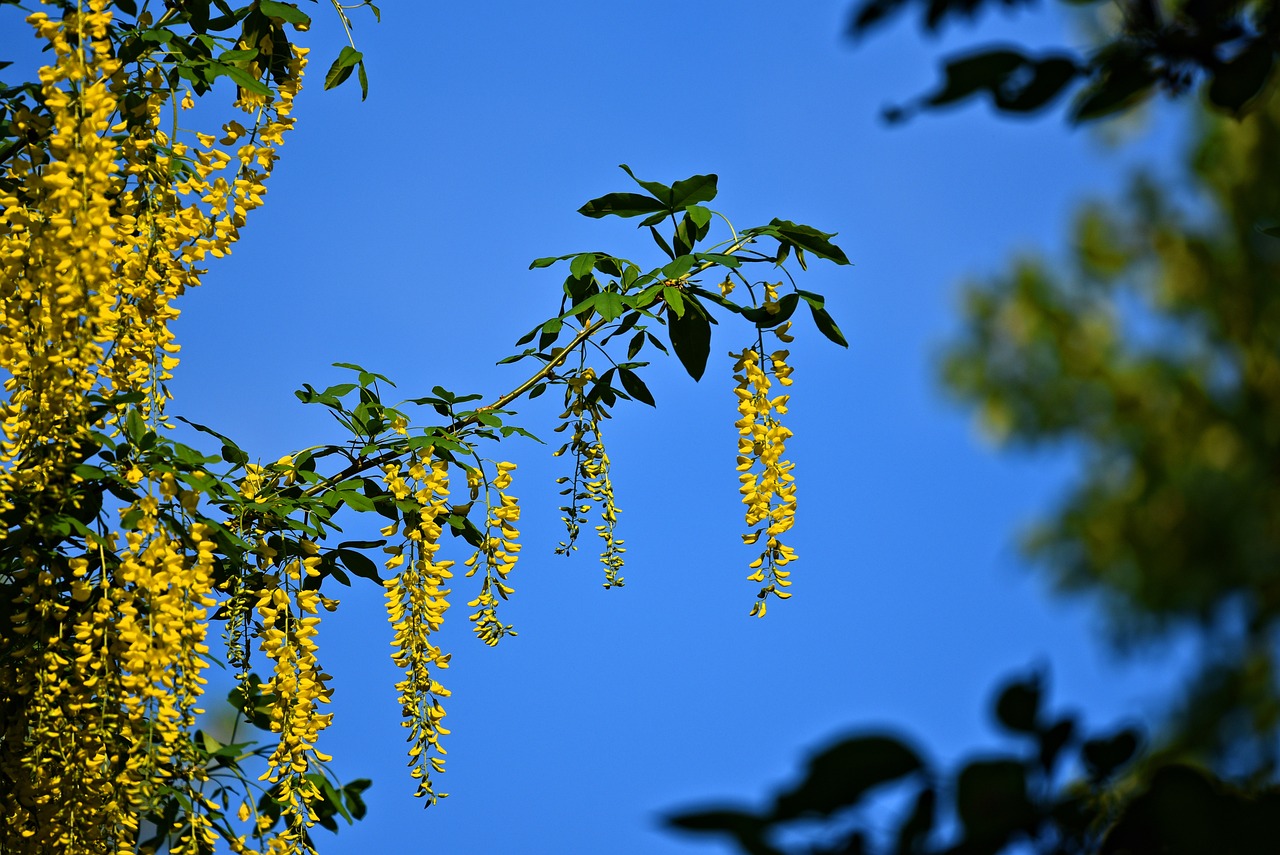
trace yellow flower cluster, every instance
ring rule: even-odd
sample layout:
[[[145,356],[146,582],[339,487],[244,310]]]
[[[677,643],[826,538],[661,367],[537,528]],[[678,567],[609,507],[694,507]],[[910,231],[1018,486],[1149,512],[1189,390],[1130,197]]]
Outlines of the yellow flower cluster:
[[[793,433],[780,422],[778,417],[786,414],[789,395],[769,396],[773,380],[784,386],[791,385],[791,369],[785,361],[789,354],[786,350],[773,351],[765,360],[757,350],[745,349],[739,353],[733,353],[739,418],[735,425],[739,433],[737,464],[742,500],[746,507],[746,525],[753,530],[742,536],[745,544],[755,544],[765,535],[765,545],[759,557],[751,563],[750,580],[764,583],[751,610],[753,616],[763,617],[766,613],[768,596],[789,599],[790,571],[783,568],[797,557],[794,550],[780,541],[779,537],[792,528],[796,509],[795,487],[792,463],[784,459],[786,441]],[[781,337],[786,335],[785,324],[779,328]]]
[[[200,279],[199,262],[228,253],[249,211],[260,205],[305,61],[299,49],[273,103],[240,103],[253,114],[252,130],[230,121],[220,142],[200,133],[191,145],[162,130],[162,111],[175,95],[160,67],[137,74],[122,69],[107,38],[111,17],[108,0],[81,0],[58,21],[42,11],[27,18],[54,58],[39,74],[44,116],[21,110],[11,120],[44,133],[48,145],[25,145],[10,159],[0,191],[0,370],[6,394],[0,409],[0,507],[26,509],[17,531],[29,539],[12,618],[0,628],[0,780],[0,852],[13,853],[135,851],[139,816],[182,784],[187,807],[172,841],[174,851],[210,851],[214,833],[207,816],[218,809],[198,791],[203,778],[189,741],[204,684],[214,548],[210,530],[190,520],[199,500],[168,472],[151,471],[131,457],[105,462],[138,497],[123,508],[117,531],[104,516],[97,531],[78,530],[85,554],[41,548],[42,532],[79,507],[83,482],[71,469],[84,460],[91,433],[131,417],[152,428],[165,424],[163,408],[178,349],[168,325],[179,315],[173,302]],[[301,559],[287,573],[292,612],[273,593],[261,601],[263,643],[278,668],[273,682],[282,741],[270,773],[296,777],[326,719],[312,708],[325,697],[323,677],[314,667],[315,594],[296,589],[309,559]],[[127,393],[138,396],[102,416],[96,401]]]
[[[506,493],[512,481],[511,473],[517,465],[510,462],[499,462],[492,486],[497,493],[498,501],[496,505],[491,502],[490,491],[485,487],[484,492],[487,511],[484,542],[463,564],[469,568],[465,575],[470,578],[478,571],[483,556],[485,573],[480,593],[476,598],[468,602],[467,606],[477,610],[468,616],[476,636],[490,646],[495,646],[504,636],[517,634],[510,624],[503,625],[497,618],[498,601],[507,599],[514,591],[507,583],[509,573],[515,567],[521,547],[517,540],[519,533],[515,526],[521,516],[517,498]],[[483,471],[477,468],[469,471],[469,483],[483,478]]]
[[[565,409],[559,417],[564,421],[555,430],[560,433],[572,426],[571,440],[554,453],[557,457],[570,450],[575,456],[574,474],[556,479],[558,484],[570,484],[561,493],[570,497],[568,504],[560,508],[569,537],[556,550],[557,555],[576,551],[575,542],[592,504],[599,506],[602,523],[594,528],[604,544],[600,559],[605,568],[604,588],[623,587],[626,583],[620,572],[624,564],[625,540],[616,537],[615,531],[618,515],[621,511],[616,505],[610,471],[610,460],[606,451],[600,429],[600,421],[609,415],[597,403],[588,399],[587,385],[595,379],[594,369],[586,368],[566,379]]]
[[[119,66],[102,40],[110,17],[102,0],[93,0],[88,11],[61,23],[40,12],[28,18],[39,36],[49,42],[57,61],[40,71],[42,97],[54,121],[47,152],[27,146],[7,171],[16,189],[0,195],[0,368],[7,374],[0,462],[8,465],[5,494],[20,488],[36,494],[66,478],[65,467],[87,435],[87,396],[98,383],[104,343],[114,337],[117,283],[111,263],[118,225],[112,197],[119,182],[116,145],[106,136],[117,103],[109,82]],[[20,459],[22,472],[13,472]]]
[[[160,478],[161,497],[147,496],[121,511],[132,522],[116,565],[105,571],[96,555],[70,558],[62,568],[30,568],[22,598],[28,609],[15,615],[4,645],[13,652],[15,642],[29,645],[30,656],[10,656],[0,677],[5,690],[26,709],[7,719],[0,768],[15,785],[0,796],[0,852],[102,852],[105,846],[130,847],[137,832],[137,811],[152,804],[171,779],[188,786],[187,798],[198,804],[203,772],[190,754],[189,735],[194,726],[206,670],[208,611],[214,604],[212,579],[213,547],[207,527],[193,522],[180,541],[160,525],[161,501],[178,500],[166,512],[179,514],[187,498],[170,478]],[[194,843],[212,843],[211,832],[194,815],[186,835]]]
[[[332,610],[337,604],[320,596],[319,591],[303,589],[304,577],[318,576],[321,561],[316,545],[305,540],[298,543],[302,555],[284,558],[281,575],[268,574],[255,607],[260,626],[258,632],[260,648],[272,662],[273,674],[261,687],[263,694],[273,697],[270,716],[271,730],[280,737],[268,761],[268,769],[259,779],[279,786],[278,793],[284,825],[276,838],[291,847],[300,846],[305,828],[316,820],[310,805],[319,798],[319,789],[308,775],[317,763],[328,762],[332,757],[316,749],[319,733],[330,725],[333,715],[319,713],[319,705],[329,703],[332,692],[325,683],[331,678],[318,667],[316,638],[320,605]]]
[[[257,114],[252,132],[233,120],[224,125],[223,147],[241,143],[232,155],[217,147],[214,136],[199,133],[194,148],[159,129],[171,93],[159,68],[146,72],[144,96],[123,110],[120,97],[138,95],[103,40],[110,17],[105,0],[91,0],[87,12],[56,21],[39,12],[28,19],[53,49],[58,61],[41,71],[42,96],[54,122],[47,150],[27,146],[7,170],[15,190],[0,195],[0,368],[9,374],[0,462],[22,461],[22,487],[35,493],[63,479],[61,463],[72,455],[92,425],[86,418],[89,394],[144,393],[137,410],[146,418],[163,419],[164,385],[176,365],[178,348],[168,324],[179,315],[173,300],[199,282],[201,260],[228,254],[249,211],[259,206],[283,133],[294,124],[289,115],[305,61],[302,48],[291,60],[291,76],[271,105],[240,103]]]
[[[383,479],[392,493],[412,494],[419,507],[419,519],[413,524],[405,523],[405,545],[391,548],[392,556],[386,563],[388,569],[404,568],[385,583],[387,612],[393,629],[393,660],[406,674],[396,685],[404,719],[403,726],[409,729],[411,775],[418,780],[416,795],[430,805],[448,794],[435,792],[431,774],[444,772],[444,750],[439,739],[450,732],[441,724],[446,713],[440,701],[451,693],[432,677],[432,668],[447,669],[450,657],[431,641],[431,635],[440,629],[449,606],[447,580],[452,578],[452,560],[436,561],[443,520],[448,514],[448,464],[431,460],[431,449],[426,449],[410,469],[409,476],[416,485],[416,490],[400,475],[398,466],[388,466]],[[395,523],[383,530],[384,535],[392,535],[400,528]],[[411,559],[405,564],[405,547]]]

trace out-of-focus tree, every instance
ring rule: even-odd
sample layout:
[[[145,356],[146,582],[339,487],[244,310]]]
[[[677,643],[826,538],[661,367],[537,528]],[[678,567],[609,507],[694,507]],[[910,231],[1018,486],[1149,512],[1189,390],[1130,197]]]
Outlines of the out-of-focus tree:
[[[1280,787],[1235,786],[1200,768],[1176,762],[1148,768],[1135,764],[1141,737],[1132,727],[1086,736],[1075,716],[1050,714],[1042,708],[1043,680],[1035,675],[1010,681],[998,693],[994,711],[997,722],[1015,743],[1006,749],[977,756],[951,772],[937,769],[908,740],[883,732],[852,734],[812,754],[799,784],[779,791],[763,808],[712,806],[671,816],[668,824],[684,832],[728,837],[747,855],[990,855],[1008,851],[1071,855],[1202,855],[1216,851],[1236,855],[1270,855],[1280,834]]]
[[[1006,44],[990,45],[946,58],[938,89],[910,104],[885,112],[890,120],[902,119],[921,109],[938,108],[985,94],[1002,113],[1025,114],[1043,109],[1068,92],[1076,90],[1067,115],[1075,123],[1093,121],[1130,108],[1158,92],[1177,97],[1199,89],[1212,106],[1238,116],[1256,107],[1268,81],[1272,78],[1280,42],[1280,5],[1272,0],[1118,0],[1105,4],[1097,0],[1060,0],[1088,15],[1095,39],[1091,50],[1064,48],[1040,52]],[[1016,8],[1036,5],[1031,0],[862,0],[853,7],[847,33],[858,39],[912,6],[920,10],[923,29],[932,34],[958,19],[972,19],[991,7]]]
[[[947,384],[964,400],[979,408],[990,433],[1013,447],[1068,444],[1083,450],[1089,464],[1055,513],[1026,535],[1026,553],[1065,590],[1095,592],[1103,598],[1118,638],[1132,641],[1156,638],[1189,626],[1204,635],[1205,662],[1181,710],[1170,752],[1206,756],[1236,771],[1273,771],[1280,710],[1275,684],[1275,631],[1280,614],[1280,242],[1256,226],[1280,207],[1280,105],[1273,103],[1242,122],[1210,121],[1191,154],[1189,171],[1206,204],[1197,217],[1183,211],[1151,179],[1137,179],[1124,206],[1088,205],[1076,222],[1071,263],[1061,269],[1042,260],[1021,259],[1005,274],[967,289],[964,330],[944,361]]]
[[[683,831],[726,836],[751,855],[864,853],[980,855],[1008,852],[1194,855],[1273,852],[1280,837],[1280,789],[1275,784],[1280,713],[1276,668],[1280,599],[1280,242],[1273,215],[1280,207],[1280,99],[1273,99],[1240,121],[1204,116],[1187,161],[1187,179],[1199,196],[1190,207],[1150,176],[1138,176],[1122,202],[1087,204],[1075,221],[1067,263],[1022,257],[1004,273],[966,288],[962,329],[945,353],[942,371],[950,391],[980,412],[985,429],[998,443],[1012,448],[1069,447],[1083,459],[1081,473],[1057,507],[1023,540],[1028,560],[1049,573],[1060,591],[1088,595],[1104,609],[1115,641],[1123,647],[1190,635],[1197,642],[1201,662],[1181,696],[1172,697],[1150,737],[1130,728],[1087,736],[1076,718],[1046,714],[1040,677],[1012,680],[996,695],[996,720],[1020,745],[974,756],[951,771],[938,770],[909,741],[887,732],[860,733],[835,742],[812,755],[802,781],[759,807],[708,807],[675,814],[668,824]]]

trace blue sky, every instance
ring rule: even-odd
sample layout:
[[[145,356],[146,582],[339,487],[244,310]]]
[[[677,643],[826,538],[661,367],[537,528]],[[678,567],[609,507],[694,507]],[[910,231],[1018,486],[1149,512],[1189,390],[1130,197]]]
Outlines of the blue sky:
[[[172,411],[219,429],[265,460],[341,435],[291,395],[301,384],[339,382],[332,361],[355,362],[394,377],[407,398],[439,385],[494,397],[524,379],[525,366],[494,366],[526,329],[557,311],[561,273],[525,269],[534,257],[600,248],[655,261],[629,221],[585,219],[574,212],[585,200],[629,186],[619,162],[656,181],[718,172],[721,192],[714,206],[743,227],[781,216],[835,232],[855,267],[814,264],[800,286],[823,293],[852,346],[832,346],[802,317],[792,355],[791,451],[799,489],[794,596],[760,621],[746,617],[752,600],[734,468],[735,418],[729,351],[748,342],[747,330],[721,324],[704,381],[695,385],[671,359],[646,374],[659,408],[622,405],[606,428],[628,557],[625,589],[605,591],[589,543],[569,561],[557,555],[560,462],[535,442],[512,443],[525,546],[505,616],[521,633],[492,650],[473,640],[465,619],[467,580],[459,579],[442,644],[451,649],[447,800],[426,812],[411,798],[380,589],[336,589],[344,606],[321,627],[320,652],[336,690],[326,748],[345,777],[372,776],[369,819],[322,842],[322,852],[717,853],[728,849],[661,831],[658,817],[673,809],[720,799],[757,802],[796,773],[804,752],[851,726],[893,726],[914,735],[941,761],[996,743],[987,712],[992,686],[1010,671],[1048,665],[1054,704],[1084,710],[1098,726],[1144,715],[1177,676],[1177,655],[1147,653],[1119,664],[1107,650],[1088,602],[1056,600],[1016,557],[1016,529],[1049,509],[1074,469],[1071,449],[1033,457],[998,455],[939,389],[937,351],[957,322],[958,285],[965,276],[996,272],[1017,251],[1061,251],[1073,205],[1091,196],[1116,194],[1129,168],[1171,164],[1180,126],[1173,111],[1155,113],[1142,136],[1117,149],[1050,116],[1011,123],[976,105],[886,128],[879,109],[930,88],[940,49],[1003,36],[1039,46],[1074,38],[1052,8],[1016,26],[997,16],[939,41],[924,41],[906,20],[856,49],[840,37],[848,2],[418,3],[386,1],[381,26],[357,13],[357,43],[369,62],[370,98],[362,105],[354,82],[326,94],[319,83],[343,36],[327,5],[314,6],[312,73],[264,209],[253,213],[243,241],[185,300],[177,330],[183,349]],[[550,396],[519,409],[529,430],[549,436],[558,412]]]

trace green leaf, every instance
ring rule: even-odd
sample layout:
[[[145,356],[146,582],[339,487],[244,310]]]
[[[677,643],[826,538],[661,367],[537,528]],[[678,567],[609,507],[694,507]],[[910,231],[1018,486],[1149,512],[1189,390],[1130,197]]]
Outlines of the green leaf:
[[[340,549],[336,551],[338,558],[349,572],[353,574],[377,583],[382,583],[376,563],[364,554],[350,549]]]
[[[233,65],[227,65],[217,62],[209,62],[206,67],[208,69],[207,74],[212,74],[214,78],[221,76],[227,77],[234,81],[240,88],[268,98],[273,96],[272,90],[241,67]]]
[[[595,310],[607,321],[611,321],[621,316],[627,308],[623,302],[622,297],[616,293],[605,291],[595,296]]]
[[[660,211],[651,215],[640,223],[640,227],[650,227],[655,226],[670,217],[671,213],[665,207]]]
[[[357,779],[343,787],[343,794],[349,811],[353,818],[357,820],[361,819],[367,814],[367,808],[362,797],[363,792],[372,785],[372,781],[368,779]]]
[[[718,177],[715,173],[705,175],[695,175],[675,183],[671,188],[671,195],[669,205],[669,209],[676,210],[702,202],[708,202],[716,198]],[[708,211],[707,222],[711,218]]]
[[[577,278],[583,278],[591,274],[598,256],[594,253],[584,253],[574,257],[571,263],[570,270],[572,275]]]
[[[628,165],[620,163],[619,167],[624,171],[639,185],[663,203],[665,207],[670,208],[670,201],[672,197],[672,189],[666,185],[658,182],[648,181],[638,179]]]
[[[243,61],[247,62],[256,58],[259,52],[256,48],[246,50],[227,50],[220,54],[218,58],[218,62],[226,64],[230,64]]]
[[[353,490],[347,490],[345,491],[335,491],[335,496],[357,512],[367,512],[376,510],[374,502],[362,494]]]
[[[672,259],[676,259],[676,253],[657,229],[650,225],[650,232],[656,244]]]
[[[713,215],[709,209],[698,205],[694,205],[687,208],[686,214],[689,218],[699,230],[703,229],[709,225]]]
[[[711,331],[709,319],[700,305],[691,297],[687,297],[688,302],[683,315],[668,314],[667,322],[670,339],[677,356],[691,377],[696,381],[703,375],[710,350]]]
[[[694,256],[699,263],[704,263],[709,262],[730,269],[735,269],[741,266],[742,260],[736,256],[719,253],[695,253]]]
[[[327,90],[336,87],[349,78],[355,66],[363,60],[363,54],[349,46],[344,46],[326,74],[324,88]]]
[[[547,321],[541,329],[541,334],[539,338],[539,349],[544,350],[556,341],[560,332],[563,327],[563,322],[558,318],[552,318]]]
[[[258,7],[261,12],[270,17],[280,19],[295,26],[308,27],[311,23],[311,19],[295,6],[274,0],[259,0]]]
[[[994,90],[1002,81],[1024,64],[1025,60],[1021,54],[1008,50],[990,50],[963,56],[948,61],[944,68],[945,81],[941,90],[930,96],[926,103],[932,106],[946,105],[966,98],[978,92]]]
[[[686,276],[692,269],[695,263],[695,258],[691,255],[680,255],[661,269],[661,274],[663,278],[671,280],[678,280]]]
[[[681,317],[685,314],[684,299],[683,295],[680,289],[673,286],[664,286],[662,289],[663,298],[670,307],[677,318]]]
[[[841,265],[846,265],[850,263],[843,251],[829,241],[838,233],[825,233],[811,227],[775,218],[769,224],[778,238],[793,247],[807,251],[818,257],[827,259]]]
[[[651,406],[657,407],[655,401],[651,393],[639,376],[629,369],[619,367],[619,374],[624,389],[633,398]]]
[[[361,90],[361,101],[367,100],[368,91],[369,87],[365,63],[360,61],[357,67],[357,75]]]
[[[848,342],[831,315],[823,308],[816,308],[810,305],[811,312],[815,323],[824,336],[834,343],[843,347],[848,347]]]
[[[658,211],[666,211],[665,206],[657,200],[640,194],[630,193],[612,193],[592,200],[583,205],[578,212],[588,217],[599,218],[610,215],[627,218]]]
[[[799,303],[799,294],[792,293],[784,295],[777,303],[776,311],[770,312],[764,307],[743,308],[739,311],[745,318],[755,323],[758,328],[765,329],[775,327],[790,319]]]

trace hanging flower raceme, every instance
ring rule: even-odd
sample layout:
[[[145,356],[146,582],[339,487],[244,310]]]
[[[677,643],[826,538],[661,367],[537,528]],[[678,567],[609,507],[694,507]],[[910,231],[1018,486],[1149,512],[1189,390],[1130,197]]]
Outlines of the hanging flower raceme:
[[[517,541],[519,533],[515,526],[521,516],[517,497],[507,494],[516,464],[509,462],[500,462],[496,465],[497,473],[490,485],[479,486],[483,481],[483,470],[477,467],[468,472],[469,483],[477,483],[476,489],[483,490],[487,512],[483,541],[474,554],[463,563],[468,569],[465,575],[472,578],[483,565],[484,573],[481,590],[476,598],[468,602],[467,606],[477,610],[468,616],[476,636],[490,646],[494,646],[506,635],[517,635],[510,624],[502,624],[497,617],[497,610],[500,600],[505,600],[515,591],[508,583],[508,575],[515,566],[521,546]],[[489,486],[497,495],[496,504],[491,498]]]
[[[279,739],[268,760],[268,769],[259,779],[274,785],[273,794],[282,809],[283,829],[275,836],[293,848],[300,845],[305,828],[315,821],[311,805],[319,799],[319,791],[311,772],[332,758],[316,748],[320,732],[329,726],[333,715],[319,712],[320,705],[329,704],[332,691],[326,686],[330,677],[318,665],[316,637],[320,606],[334,607],[315,590],[304,588],[304,578],[319,576],[318,547],[305,539],[296,544],[298,555],[289,550],[276,556],[282,572],[265,574],[266,581],[255,607],[259,620],[259,646],[272,664],[272,675],[261,687],[262,694],[271,697],[270,727]]]
[[[200,793],[205,774],[190,742],[204,686],[215,546],[211,529],[192,520],[199,499],[168,471],[145,462],[144,436],[165,425],[164,404],[178,349],[169,326],[178,314],[174,301],[199,281],[203,259],[227,254],[250,210],[260,205],[305,61],[300,49],[279,69],[277,98],[250,105],[252,131],[230,121],[221,143],[204,133],[180,140],[164,112],[177,96],[160,66],[134,72],[122,68],[109,28],[112,20],[108,0],[84,0],[61,8],[61,20],[39,11],[26,19],[50,49],[51,64],[41,70],[38,105],[9,117],[46,142],[21,146],[8,156],[0,188],[0,373],[6,377],[0,422],[0,510],[9,512],[6,550],[22,557],[19,566],[5,567],[5,593],[12,593],[13,619],[0,626],[0,777],[13,784],[0,790],[0,852],[13,853],[134,851],[140,816],[177,797],[185,805],[170,834],[172,851],[208,851],[214,840],[209,818],[219,810]],[[283,632],[299,657],[276,675],[278,685],[296,684],[298,701],[280,721],[286,749],[272,768],[284,769],[325,721],[304,707],[324,690],[313,690],[310,595],[298,590],[289,616],[277,610],[262,639],[269,649]],[[112,479],[120,504],[103,507],[92,520],[84,486],[86,478]],[[115,454],[88,457],[124,432],[132,437]]]
[[[768,596],[789,599],[790,571],[783,568],[797,557],[794,550],[781,542],[780,537],[793,527],[796,505],[793,464],[784,458],[786,441],[793,434],[778,418],[786,414],[789,395],[770,396],[774,379],[781,386],[791,386],[791,367],[785,362],[789,351],[779,349],[764,357],[755,349],[733,353],[739,418],[735,425],[739,434],[737,463],[742,501],[746,507],[745,520],[750,531],[742,536],[745,544],[758,544],[764,536],[764,548],[750,566],[753,571],[748,580],[764,583],[750,612],[754,616],[764,617]],[[788,324],[782,324],[775,330],[780,339],[786,341]]]
[[[601,523],[594,528],[604,544],[600,559],[605,568],[605,588],[622,587],[626,584],[620,572],[624,564],[624,540],[616,537],[615,531],[619,510],[615,503],[609,460],[600,430],[600,422],[609,415],[591,396],[586,387],[596,378],[593,369],[585,368],[566,379],[565,408],[560,417],[563,423],[555,429],[558,433],[572,428],[571,439],[553,454],[559,456],[570,450],[574,457],[574,475],[557,478],[557,484],[569,484],[560,494],[570,496],[569,504],[560,507],[569,538],[558,546],[556,554],[566,554],[577,549],[575,543],[582,525],[590,521],[586,515],[595,504],[600,510]]]
[[[410,742],[409,761],[412,776],[418,780],[416,796],[426,799],[427,806],[448,795],[435,790],[431,775],[444,772],[444,749],[439,739],[450,732],[441,724],[446,714],[441,701],[451,693],[433,677],[433,669],[447,669],[450,657],[431,641],[431,636],[440,630],[447,610],[452,561],[436,559],[443,521],[448,515],[448,470],[446,462],[431,459],[430,448],[422,451],[410,474],[413,484],[401,477],[397,465],[384,471],[384,482],[392,493],[412,494],[419,507],[416,520],[405,521],[403,543],[392,548],[386,567],[399,572],[385,582],[388,617],[394,631],[392,659],[406,675],[396,686]],[[395,522],[382,531],[390,537],[401,529]]]

